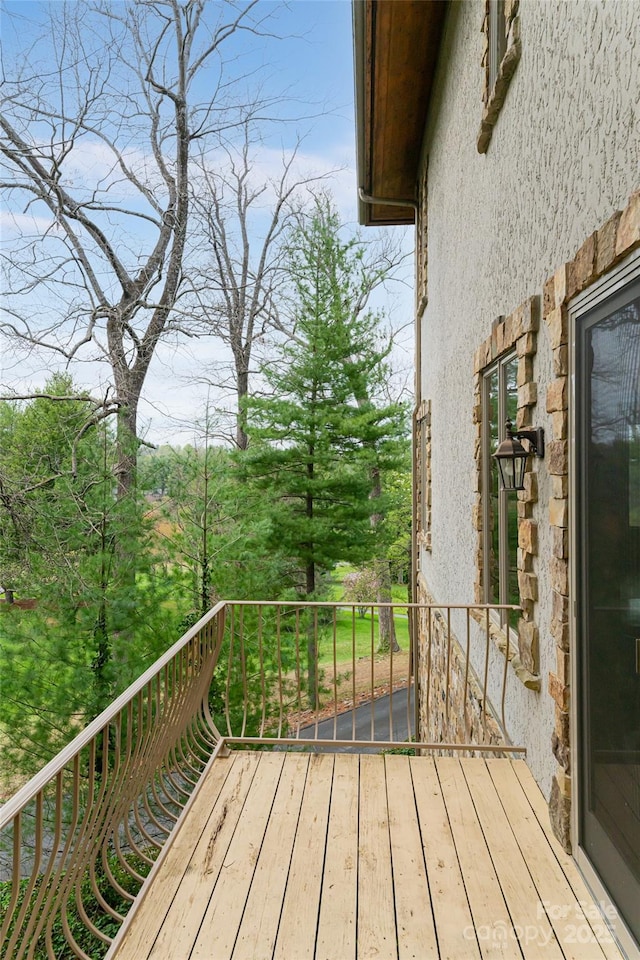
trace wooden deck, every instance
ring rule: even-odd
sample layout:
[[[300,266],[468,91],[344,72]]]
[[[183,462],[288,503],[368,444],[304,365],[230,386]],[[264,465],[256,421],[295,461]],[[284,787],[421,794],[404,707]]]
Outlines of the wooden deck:
[[[107,957],[119,960],[263,960],[405,960],[494,958],[599,960],[621,958],[571,858],[564,853],[550,832],[546,803],[523,761],[357,755],[320,755],[280,752],[234,752],[213,761],[174,837]]]

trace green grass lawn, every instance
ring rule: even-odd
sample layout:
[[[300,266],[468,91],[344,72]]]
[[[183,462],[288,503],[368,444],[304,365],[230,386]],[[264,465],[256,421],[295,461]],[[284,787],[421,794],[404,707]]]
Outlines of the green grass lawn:
[[[336,566],[331,576],[331,581],[328,592],[328,600],[336,602],[341,602],[344,598],[343,578],[350,573],[357,572],[355,567],[345,563],[341,563]],[[392,598],[393,602],[404,603],[407,601],[407,584],[393,583],[391,587]]]
[[[361,618],[356,606],[355,619],[355,658],[368,657],[376,654],[378,642],[377,614],[374,613],[373,644],[372,637],[371,610],[367,612],[365,618]],[[336,661],[340,663],[353,660],[353,643],[354,621],[352,609],[337,609],[336,632]],[[341,563],[335,568],[327,599],[337,603],[344,601],[343,577],[357,569],[347,563]],[[395,610],[395,626],[398,643],[403,650],[408,649],[408,624],[406,607]],[[321,664],[331,664],[333,660],[333,627],[330,625],[323,630],[323,636],[319,645],[319,660]],[[407,588],[405,584],[392,584],[392,602],[404,604],[407,600]]]
[[[373,645],[372,641],[372,624],[370,612],[362,619],[357,612],[354,620],[351,609],[337,609],[336,614],[335,632],[336,642],[336,662],[341,663],[350,662],[353,657],[353,640],[355,631],[355,658],[368,657],[376,654],[378,643],[377,614],[373,619]],[[319,663],[330,666],[333,662],[333,624],[324,626],[319,644]],[[408,623],[405,612],[404,616],[396,615],[394,619],[397,639],[402,650],[408,649]]]

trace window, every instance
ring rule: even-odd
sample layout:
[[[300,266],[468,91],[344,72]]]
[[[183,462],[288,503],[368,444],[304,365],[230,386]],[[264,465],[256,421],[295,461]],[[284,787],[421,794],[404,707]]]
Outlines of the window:
[[[482,27],[484,38],[483,57],[482,62],[484,79],[483,86],[483,100],[484,106],[480,129],[477,139],[477,148],[480,153],[486,153],[492,137],[494,127],[502,108],[513,75],[521,55],[520,24],[518,15],[519,0],[485,0]]]
[[[492,365],[483,375],[482,422],[483,450],[483,494],[484,568],[483,574],[484,602],[498,604],[519,604],[518,573],[518,498],[500,489],[497,465],[492,455],[497,445],[505,436],[505,421],[510,418],[515,424],[518,404],[517,377],[518,361],[515,354],[509,354]],[[519,615],[518,611],[513,611],[510,618],[511,627],[516,628]]]
[[[431,550],[431,401],[422,401],[416,416],[417,481],[418,505],[417,524],[418,540],[427,550]]]
[[[427,286],[428,248],[428,218],[427,214],[428,194],[428,161],[424,160],[419,191],[419,210],[417,223],[416,246],[416,277],[418,297],[418,311],[423,312],[426,305]]]
[[[499,648],[504,649],[507,638],[516,675],[530,689],[540,690],[539,663],[539,631],[535,621],[535,605],[538,595],[538,578],[535,561],[538,555],[538,525],[534,515],[538,498],[537,479],[527,474],[526,489],[517,495],[500,493],[492,454],[497,443],[502,438],[507,415],[514,423],[531,424],[534,417],[532,409],[537,403],[537,384],[533,378],[539,320],[540,298],[534,295],[506,317],[499,317],[491,324],[491,333],[478,347],[474,355],[473,419],[475,427],[475,504],[472,515],[476,539],[476,580],[474,584],[474,598],[477,603],[496,602],[519,604],[523,614],[510,617],[512,631],[505,637],[504,623],[496,623],[492,633]],[[529,464],[531,474],[536,474],[535,464]]]
[[[506,50],[506,40],[505,21],[504,0],[488,0],[488,35],[489,39],[488,54],[488,83],[489,91],[493,90],[501,62]]]

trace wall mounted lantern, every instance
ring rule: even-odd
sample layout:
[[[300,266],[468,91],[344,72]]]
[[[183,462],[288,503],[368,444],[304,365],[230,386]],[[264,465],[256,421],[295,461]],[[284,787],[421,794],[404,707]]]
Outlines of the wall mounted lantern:
[[[514,432],[511,420],[506,420],[506,438],[498,446],[493,456],[496,460],[499,468],[501,484],[501,489],[508,490],[524,490],[524,477],[527,458],[532,453],[541,458],[544,457],[544,428],[526,429]],[[525,449],[520,440],[528,441],[529,449]]]

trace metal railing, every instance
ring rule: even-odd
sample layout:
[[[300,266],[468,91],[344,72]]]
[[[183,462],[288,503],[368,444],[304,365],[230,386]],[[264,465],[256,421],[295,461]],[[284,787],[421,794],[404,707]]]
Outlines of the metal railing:
[[[405,749],[470,750],[471,742],[417,741],[418,719],[428,730],[430,710],[462,713],[479,708],[480,735],[475,748],[494,753],[523,751],[509,744],[504,727],[504,689],[507,681],[508,639],[502,683],[502,723],[488,708],[490,620],[494,607],[397,604],[271,603],[233,601],[218,604],[0,810],[0,908],[0,957],[97,960],[105,954],[178,819],[188,815],[188,801],[207,766],[227,747],[236,745],[359,750]],[[380,629],[393,623],[400,650],[380,647]],[[483,735],[489,723],[502,729],[500,744]],[[473,662],[484,662],[484,671],[474,671]],[[436,674],[442,691],[434,697]]]
[[[525,753],[524,748],[511,745],[506,729],[505,700],[510,652],[508,635],[501,656],[503,660],[499,689],[500,714],[493,714],[488,694],[490,652],[499,653],[491,638],[493,617],[518,608],[507,605],[450,605],[398,603],[298,603],[235,601],[227,603],[227,643],[223,685],[219,690],[215,719],[228,744],[265,745],[277,740],[279,745],[379,749],[410,745],[414,750],[467,751],[475,747],[486,752]],[[501,741],[493,744],[487,737],[459,740],[416,740],[416,732],[421,726],[427,729],[433,704],[431,691],[436,674],[440,687],[439,709],[444,711],[445,723],[454,708],[462,715],[462,727],[473,700],[478,706],[479,725],[485,734],[489,722]],[[397,653],[392,646],[382,654],[379,648],[380,618],[392,621],[402,649]],[[462,677],[457,689],[450,683],[454,666]],[[423,690],[416,696],[416,678],[423,677]],[[473,651],[482,667],[479,675],[473,667]],[[360,664],[365,659],[367,674],[363,681]],[[380,709],[380,696],[385,696],[384,709]],[[413,642],[420,632],[421,644]],[[386,667],[376,675],[377,665]]]
[[[208,708],[210,682],[223,640],[224,603],[214,608],[60,753],[0,809],[0,864],[9,861],[10,891],[0,926],[0,958],[77,957],[90,960],[103,956],[220,740]]]

